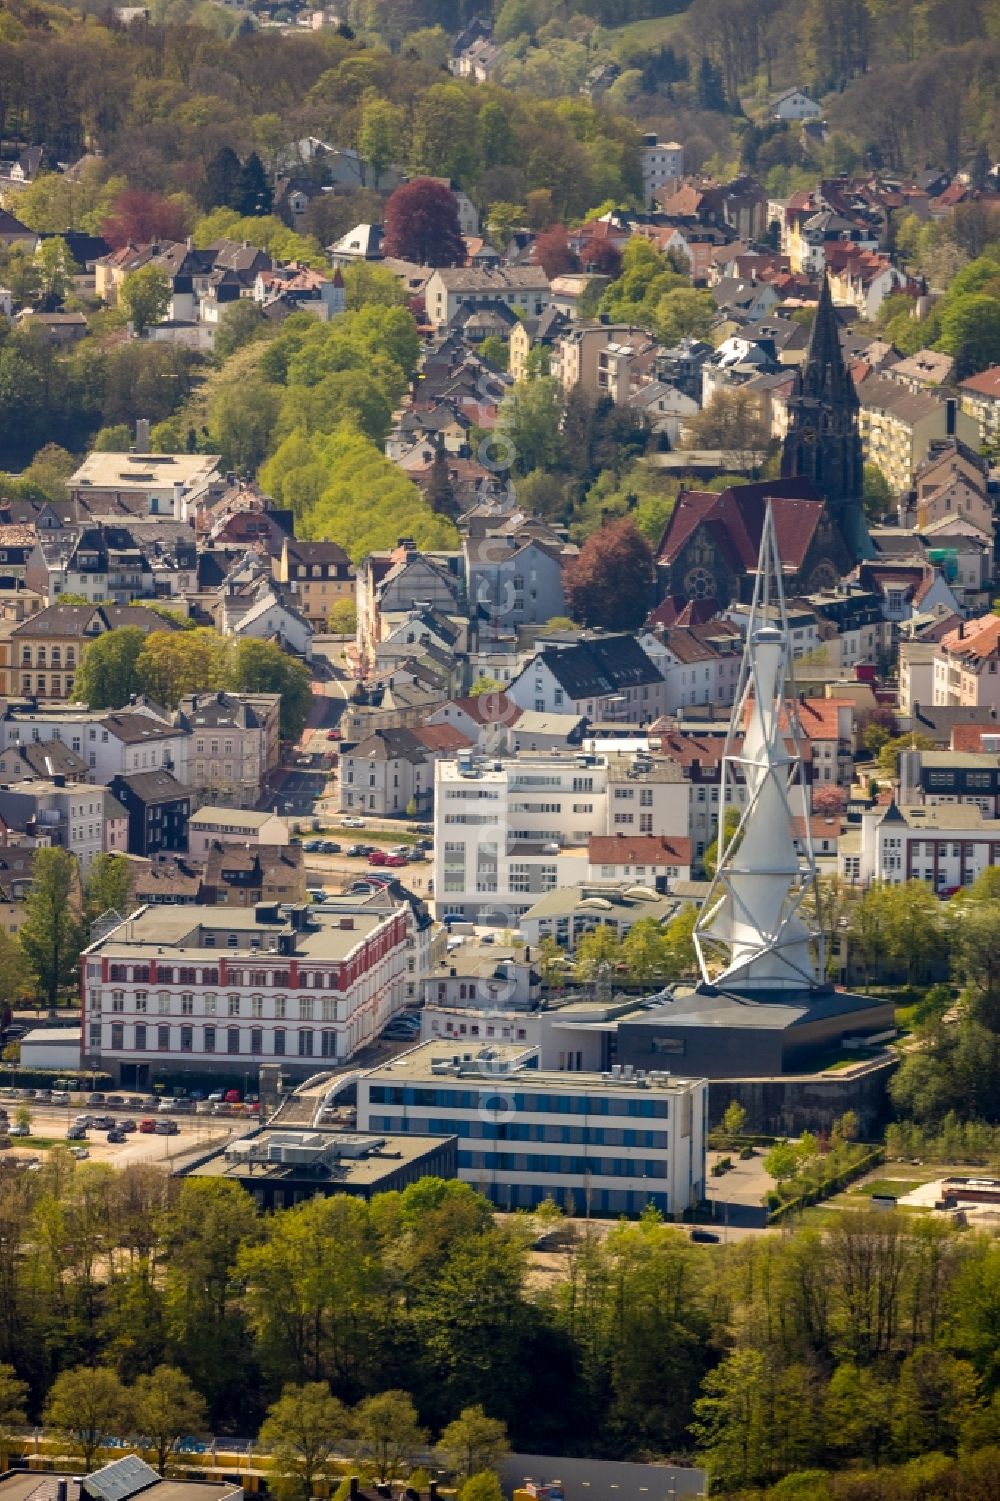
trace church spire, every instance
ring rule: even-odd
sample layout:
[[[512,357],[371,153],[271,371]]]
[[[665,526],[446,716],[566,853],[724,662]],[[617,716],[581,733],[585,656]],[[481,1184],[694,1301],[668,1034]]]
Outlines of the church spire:
[[[872,555],[873,550],[861,507],[863,487],[863,454],[859,426],[859,399],[840,343],[839,326],[828,278],[825,272],[804,361],[799,369],[788,405],[788,428],[782,452],[781,476],[807,478],[826,502],[855,561]]]
[[[859,404],[849,370],[843,356],[839,334],[839,325],[833,302],[828,275],[824,273],[819,299],[801,372],[799,394],[831,405],[843,403],[852,410],[857,410]]]

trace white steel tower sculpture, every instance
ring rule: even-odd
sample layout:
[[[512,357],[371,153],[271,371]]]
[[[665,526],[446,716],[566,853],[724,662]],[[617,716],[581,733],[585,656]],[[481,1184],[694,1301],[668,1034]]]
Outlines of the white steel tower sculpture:
[[[816,869],[811,841],[781,568],[770,503],[766,510],[742,667],[723,759],[719,811],[719,858],[715,877],[693,934],[704,983],[744,994],[816,987],[825,971],[821,937],[808,926],[801,907],[808,892],[815,895]],[[745,785],[746,799],[736,832],[723,844],[725,811],[738,803],[737,788]],[[797,853],[793,819],[802,818],[804,856]]]

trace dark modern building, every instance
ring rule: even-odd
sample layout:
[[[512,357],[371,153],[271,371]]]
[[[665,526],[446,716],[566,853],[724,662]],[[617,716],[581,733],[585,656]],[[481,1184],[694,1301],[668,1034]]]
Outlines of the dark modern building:
[[[111,782],[109,790],[125,809],[129,816],[128,850],[133,855],[151,856],[164,852],[182,852],[187,850],[189,816],[191,811],[191,793],[167,770],[158,770],[117,776]]]

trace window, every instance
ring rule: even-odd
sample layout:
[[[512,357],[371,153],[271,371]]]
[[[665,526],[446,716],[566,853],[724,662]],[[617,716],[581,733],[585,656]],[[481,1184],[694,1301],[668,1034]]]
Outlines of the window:
[[[252,1028],[250,1032],[250,1053],[257,1055],[261,1054],[263,1050],[263,1032],[261,1028]]]
[[[169,1026],[161,1025],[157,1027],[157,1046],[159,1050],[164,1051],[169,1050],[170,1042],[170,1031]]]
[[[216,1028],[213,1026],[206,1026],[204,1030],[204,1051],[207,1053],[214,1053],[216,1049]]]
[[[112,994],[112,1011],[119,1013],[124,1012],[124,992],[115,990]],[[93,1009],[100,1011],[99,1005]]]
[[[254,994],[251,998],[251,1016],[258,1019],[263,1017],[263,996]]]
[[[147,1029],[145,1024],[136,1024],[134,1031],[134,1045],[137,1050],[145,1050],[147,1043],[146,1039]]]
[[[336,1033],[332,1032],[325,1032],[321,1034],[321,1053],[324,1058],[336,1058]]]
[[[204,1011],[206,1015],[215,1016],[217,1009],[217,996],[213,993],[206,993],[203,998]]]
[[[180,1027],[180,1048],[181,1052],[193,1052],[193,1028],[189,1025]]]
[[[275,1056],[284,1056],[286,1050],[285,1045],[286,1035],[284,1029],[276,1029],[274,1033],[274,1043],[273,1050]]]
[[[240,1015],[240,996],[231,994],[227,998],[228,1012],[227,1014],[231,1017]]]
[[[311,1030],[301,1029],[298,1034],[298,1051],[300,1057],[313,1057],[313,1034]]]
[[[313,1020],[313,1002],[312,998],[302,996],[299,1000],[299,1016],[300,1020]]]
[[[124,1031],[123,1024],[119,1023],[113,1023],[111,1029],[111,1046],[112,1050],[122,1050],[124,1043]]]
[[[322,1011],[322,1020],[325,1022],[331,1022],[336,1020],[336,1002],[334,998],[324,998],[321,1003]]]
[[[135,996],[135,1009],[137,1013],[145,1014],[147,1010],[147,1002],[145,994]]]
[[[193,1013],[193,994],[186,993],[181,995],[181,1014],[184,1016],[191,1016]]]
[[[227,1052],[232,1055],[238,1054],[240,1050],[239,1044],[240,1038],[240,1033],[238,1028],[229,1028],[227,1031]]]
[[[287,998],[283,996],[275,997],[274,1005],[275,1011],[275,1019],[282,1020],[286,1019],[287,1005]]]

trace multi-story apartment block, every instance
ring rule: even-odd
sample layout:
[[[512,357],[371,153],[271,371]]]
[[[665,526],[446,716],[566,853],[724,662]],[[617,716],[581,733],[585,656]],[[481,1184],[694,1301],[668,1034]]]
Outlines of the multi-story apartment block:
[[[84,1061],[106,1070],[125,1086],[147,1086],[159,1072],[240,1075],[277,1059],[289,1073],[307,1074],[335,1060],[344,1061],[372,1040],[402,1004],[406,979],[407,921],[403,908],[342,911],[267,903],[250,910],[185,906],[144,908],[87,948],[81,962]]]
[[[177,728],[187,736],[187,765],[190,784],[204,799],[215,805],[253,808],[260,797],[264,777],[280,760],[280,694],[243,695],[218,692],[191,695],[181,700],[176,717]]]
[[[704,1196],[708,1082],[623,1068],[601,1073],[539,1070],[537,1049],[503,1043],[469,1052],[454,1051],[446,1041],[426,1043],[364,1075],[358,1083],[358,1126],[362,1130],[448,1134],[458,1136],[458,1175],[503,1209],[532,1208],[549,1196],[570,1204],[574,1212],[603,1215],[638,1215],[650,1204],[666,1216],[678,1216]]]
[[[3,749],[56,740],[83,759],[90,782],[109,784],[114,777],[164,769],[170,771],[181,781],[186,782],[188,733],[183,729],[167,722],[142,703],[114,712],[94,711],[81,707],[24,708],[9,705],[0,720],[0,743]]]
[[[0,816],[7,828],[22,830],[36,847],[60,847],[77,856],[84,873],[97,855],[115,849],[115,843],[109,843],[109,833],[118,838],[121,808],[114,817],[114,801],[103,788],[84,783],[67,784],[62,775],[50,780],[31,780],[16,782],[0,789]]]
[[[655,192],[673,179],[682,177],[684,173],[684,153],[682,144],[674,141],[659,143],[656,133],[645,133],[640,150],[640,158],[643,181],[644,199],[647,207],[651,206]]]
[[[880,468],[894,494],[901,495],[911,487],[917,468],[927,456],[935,442],[953,437],[972,448],[978,447],[979,435],[977,421],[959,407],[957,398],[943,398],[932,392],[913,392],[882,375],[870,375],[857,386],[860,405],[860,427],[865,461]]]
[[[957,627],[944,636],[935,648],[933,662],[933,704],[945,706],[1000,708],[1000,617],[989,614],[977,620],[960,622]]]

